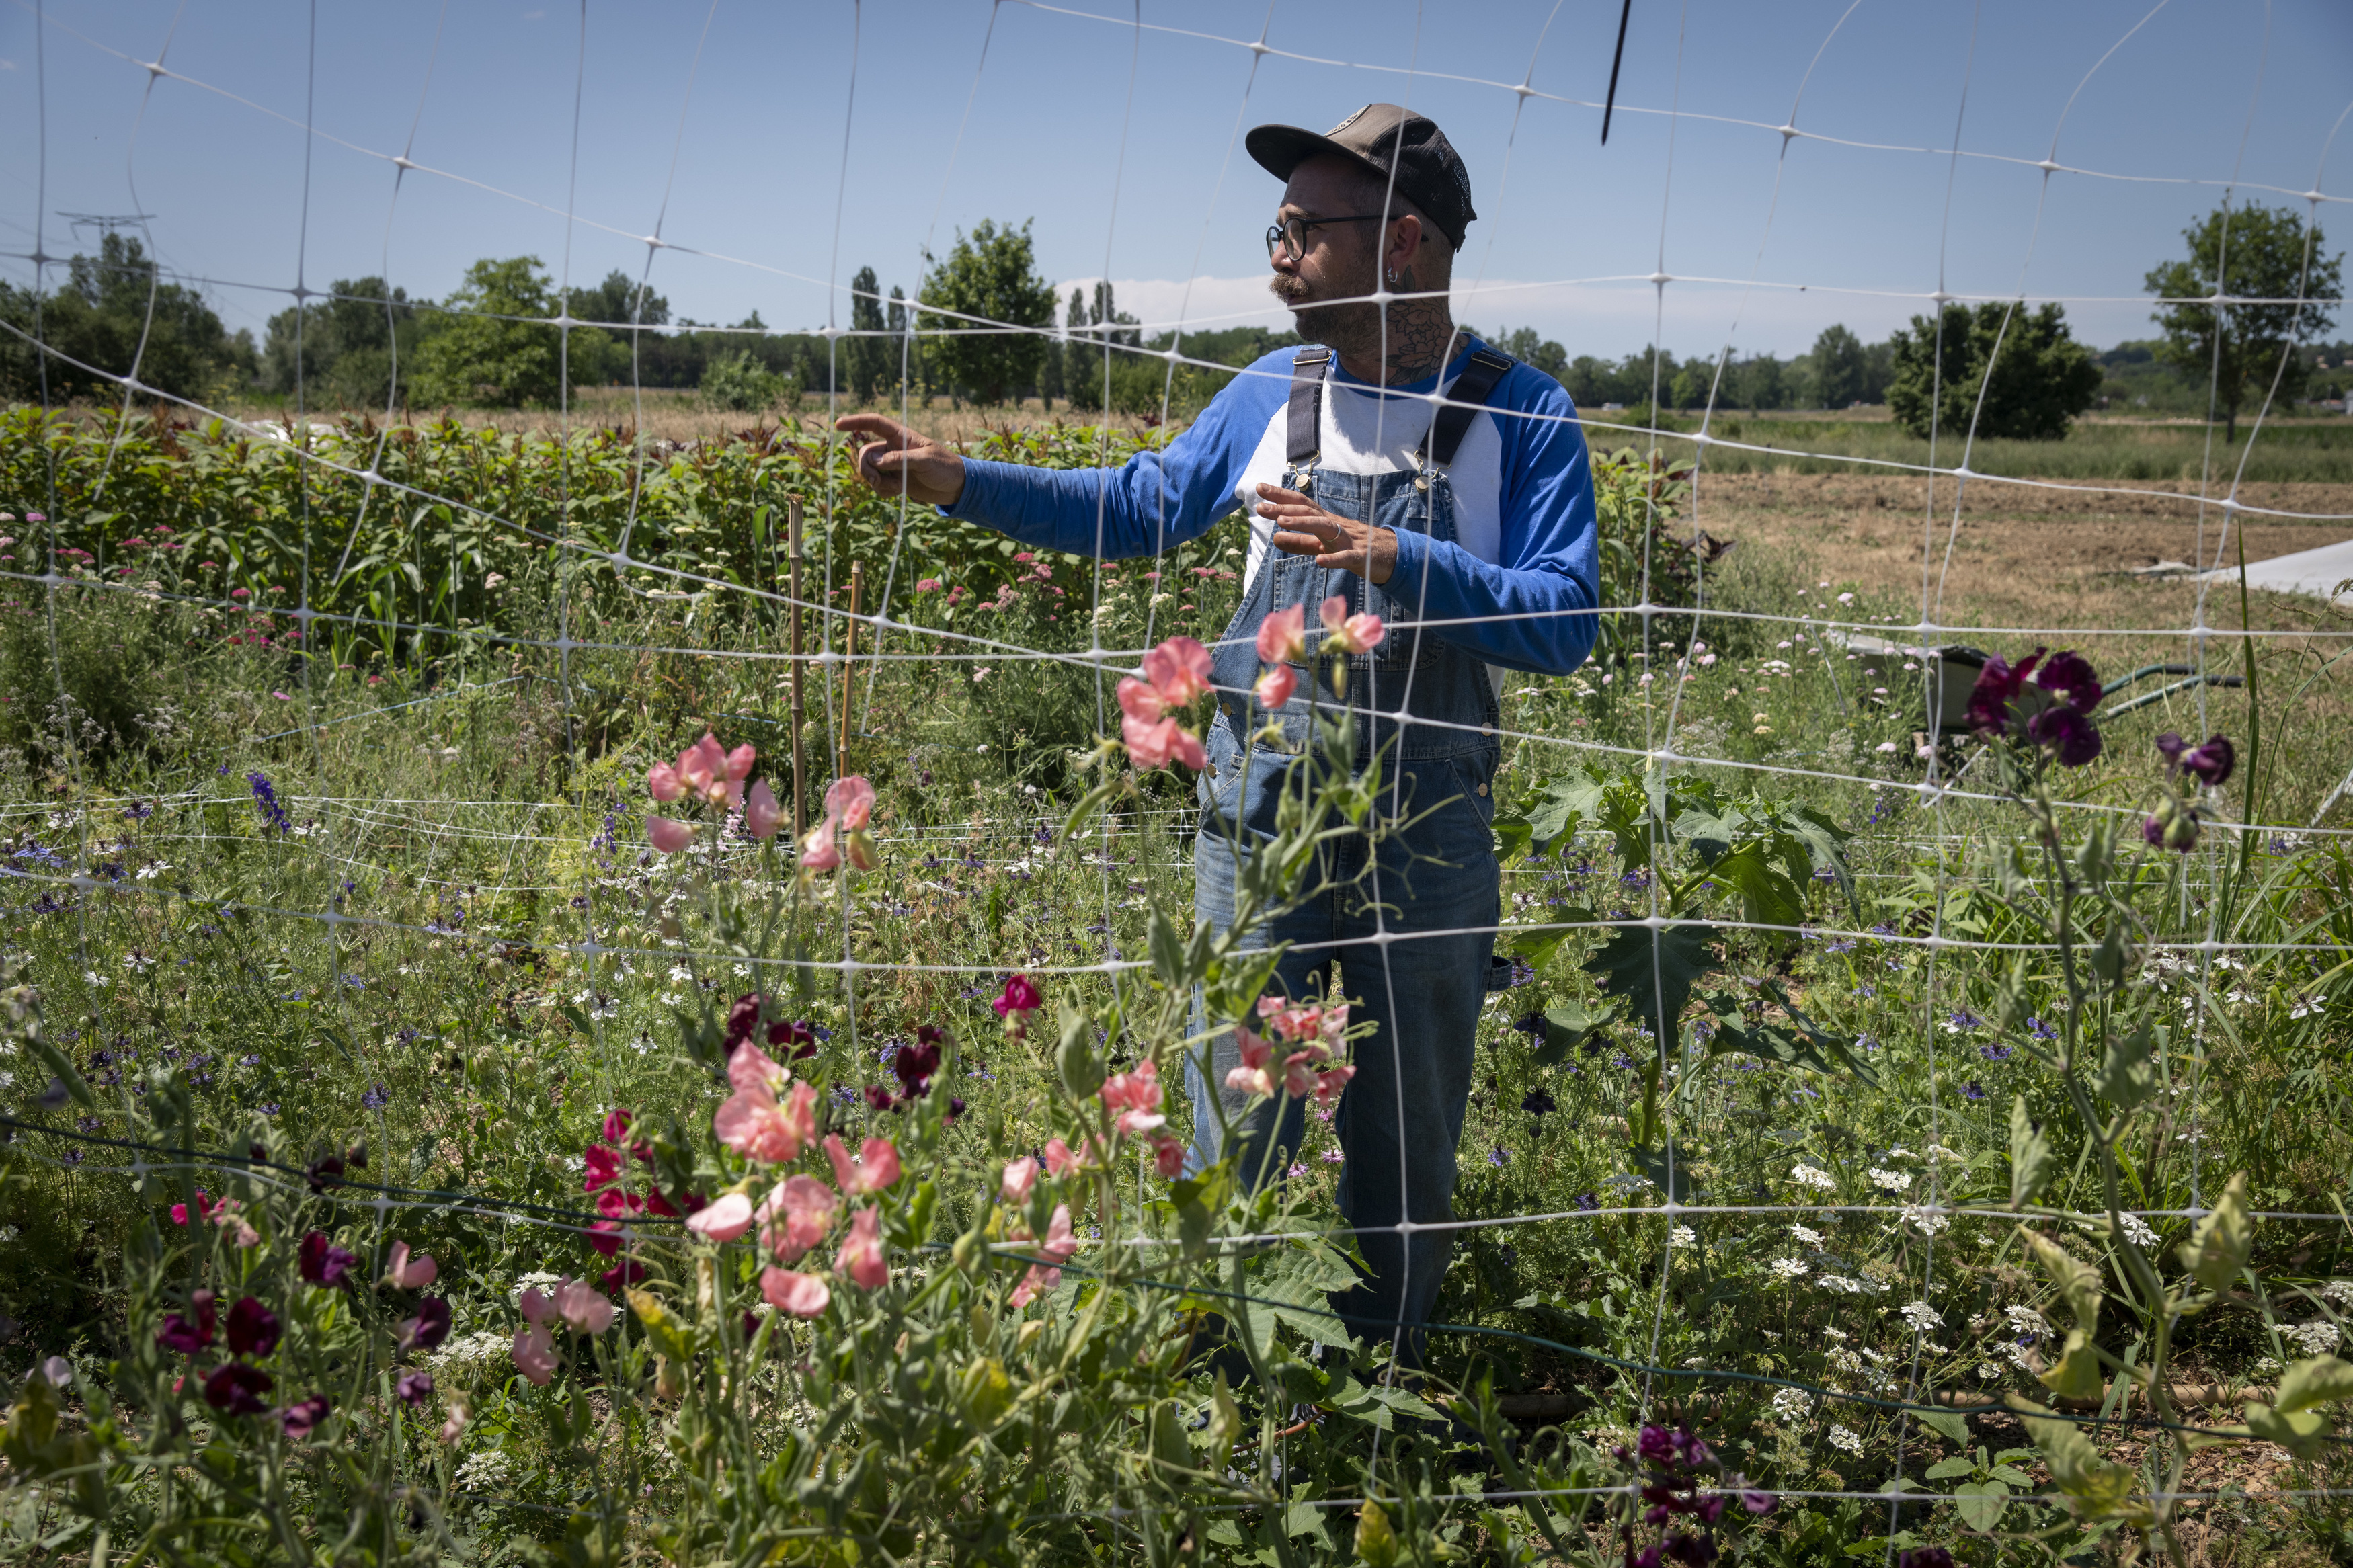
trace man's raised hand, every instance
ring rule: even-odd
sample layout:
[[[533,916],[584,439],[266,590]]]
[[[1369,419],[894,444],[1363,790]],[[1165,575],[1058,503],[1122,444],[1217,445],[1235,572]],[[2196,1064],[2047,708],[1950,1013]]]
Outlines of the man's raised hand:
[[[1320,565],[1354,572],[1377,584],[1385,584],[1393,573],[1398,553],[1395,532],[1324,510],[1303,493],[1260,482],[1257,515],[1273,521],[1272,545],[1288,554],[1316,556]]]
[[[848,415],[836,419],[837,431],[874,438],[858,449],[855,468],[860,479],[884,497],[904,497],[921,505],[951,506],[960,498],[965,484],[964,458],[950,447],[934,441],[890,418],[876,415]]]

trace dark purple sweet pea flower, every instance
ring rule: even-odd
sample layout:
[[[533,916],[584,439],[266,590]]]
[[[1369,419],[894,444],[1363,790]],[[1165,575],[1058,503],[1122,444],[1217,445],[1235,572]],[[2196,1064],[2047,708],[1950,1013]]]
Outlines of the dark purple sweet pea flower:
[[[451,1310],[445,1300],[428,1297],[420,1300],[417,1315],[400,1323],[399,1337],[403,1348],[430,1350],[440,1344],[448,1337],[451,1325]]]
[[[266,1373],[244,1362],[230,1361],[216,1368],[205,1381],[203,1391],[206,1404],[231,1415],[251,1415],[265,1413],[267,1406],[259,1396],[270,1391],[274,1382]]]
[[[1989,657],[1973,686],[1967,714],[1970,726],[1981,735],[1997,736],[2008,731],[2010,707],[2045,650],[2040,647],[2014,667],[1999,656]]]
[[[898,1101],[888,1089],[880,1085],[870,1085],[863,1091],[864,1099],[873,1110],[879,1112],[886,1112],[894,1109]]]
[[[1950,1551],[1943,1547],[1933,1546],[1907,1550],[1901,1552],[1897,1559],[1897,1568],[1955,1568],[1956,1560]]]
[[[902,1047],[892,1057],[891,1066],[901,1083],[903,1095],[909,1098],[920,1098],[927,1093],[930,1079],[938,1071],[941,1061],[941,1050],[934,1032],[934,1039],[919,1039],[916,1044]]]
[[[2079,712],[2089,713],[2103,698],[2102,685],[2088,661],[2073,651],[2063,649],[2052,656],[2034,675],[2035,685],[2060,695]]]
[[[1740,1500],[1745,1510],[1753,1515],[1762,1516],[1773,1512],[1778,1506],[1778,1497],[1772,1493],[1746,1488],[1743,1477],[1744,1488],[1740,1492]]]
[[[279,1412],[282,1428],[289,1438],[299,1440],[307,1436],[327,1418],[331,1408],[329,1400],[323,1395],[314,1395],[310,1398],[287,1406]]]
[[[253,1296],[245,1296],[232,1307],[227,1316],[227,1339],[231,1352],[239,1355],[268,1356],[280,1338],[280,1324],[277,1316]]]
[[[2144,841],[2151,847],[2161,847],[2164,839],[2166,824],[2158,815],[2153,814],[2145,818],[2143,828]]]
[[[1663,1466],[1672,1463],[1675,1456],[1675,1448],[1672,1437],[1666,1428],[1655,1426],[1644,1426],[1640,1432],[1638,1441],[1638,1453],[1644,1461]]]
[[[421,1408],[431,1397],[434,1391],[433,1378],[429,1372],[419,1370],[406,1373],[396,1384],[396,1395],[413,1408]]]
[[[2036,743],[2052,750],[2060,765],[2072,768],[2085,765],[2099,756],[2104,743],[2099,730],[2090,718],[2071,706],[2060,705],[2044,710],[2029,721],[2028,734]]]
[[[2209,788],[2218,787],[2228,780],[2235,766],[2235,752],[2232,744],[2223,734],[2215,733],[2200,745],[2182,752],[2179,758],[2179,768],[2195,776]]]
[[[176,1312],[168,1313],[155,1336],[160,1346],[184,1354],[193,1355],[212,1343],[216,1326],[216,1292],[197,1289],[191,1297],[190,1316]]]
[[[1700,1568],[1714,1562],[1717,1555],[1717,1550],[1711,1538],[1705,1535],[1679,1532],[1668,1538],[1662,1546],[1667,1558]]]
[[[343,1283],[346,1274],[358,1262],[354,1255],[329,1242],[322,1232],[312,1231],[304,1237],[299,1247],[299,1266],[301,1278],[314,1286],[332,1288]]]

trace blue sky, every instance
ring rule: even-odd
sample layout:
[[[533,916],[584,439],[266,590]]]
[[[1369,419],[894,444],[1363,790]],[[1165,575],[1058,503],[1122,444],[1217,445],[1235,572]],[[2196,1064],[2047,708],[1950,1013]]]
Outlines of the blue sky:
[[[2149,333],[2140,279],[2231,181],[2353,195],[2353,7],[2314,0],[1929,4],[1636,2],[1609,145],[1598,142],[1618,8],[1614,1],[1160,0],[1118,15],[1114,0],[761,4],[588,5],[545,0],[319,5],[265,0],[50,0],[41,42],[31,5],[12,0],[0,26],[0,250],[29,254],[38,212],[51,255],[76,246],[62,213],[148,213],[153,246],[170,267],[201,277],[227,322],[259,328],[295,284],[382,272],[417,294],[445,294],[472,258],[532,252],[580,282],[645,268],[658,223],[650,280],[682,315],[799,328],[848,318],[841,284],[862,263],[913,292],[923,257],[982,218],[1032,222],[1041,269],[1061,281],[1112,277],[1126,306],[1155,323],[1288,322],[1262,291],[1264,230],[1278,187],[1241,153],[1235,130],[1268,120],[1326,127],[1371,99],[1409,102],[1441,122],[1471,167],[1478,211],[1456,279],[1481,288],[1457,312],[1482,328],[1531,323],[1578,353],[1623,355],[1659,337],[1676,353],[1802,351],[1832,321],[1883,337],[1934,291],[2063,297],[2079,335],[2099,345]],[[2353,205],[2323,204],[2334,251],[2353,233]],[[2034,168],[2042,158],[2115,178]]]

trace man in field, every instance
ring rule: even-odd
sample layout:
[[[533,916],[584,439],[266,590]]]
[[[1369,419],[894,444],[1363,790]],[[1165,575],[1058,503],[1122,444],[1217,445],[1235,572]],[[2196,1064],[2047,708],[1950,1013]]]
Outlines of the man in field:
[[[1390,630],[1379,647],[1353,658],[1345,695],[1358,710],[1359,758],[1379,752],[1404,832],[1335,853],[1330,873],[1344,888],[1277,921],[1266,939],[1292,943],[1278,981],[1292,998],[1345,994],[1375,1031],[1354,1045],[1356,1072],[1335,1117],[1345,1161],[1338,1204],[1360,1236],[1371,1278],[1340,1305],[1356,1332],[1416,1352],[1451,1252],[1451,1231],[1397,1228],[1447,1223],[1482,1004],[1498,982],[1499,873],[1491,829],[1501,682],[1505,669],[1561,676],[1581,664],[1594,641],[1598,568],[1592,478],[1571,403],[1557,382],[1468,339],[1451,321],[1448,284],[1473,211],[1467,171],[1436,124],[1395,105],[1369,104],[1325,135],[1276,124],[1250,132],[1248,151],[1286,186],[1267,238],[1273,291],[1292,309],[1307,348],[1277,351],[1243,371],[1165,451],[1141,453],[1118,469],[1057,471],[970,459],[881,416],[844,416],[839,428],[873,437],[858,454],[864,481],[1042,548],[1115,559],[1157,553],[1246,506],[1253,514],[1242,606],[1214,651],[1219,711],[1207,738],[1196,860],[1198,915],[1229,922],[1236,858],[1271,828],[1275,786],[1309,734],[1306,689],[1271,714],[1254,700],[1256,629],[1266,616],[1303,605],[1310,628],[1329,595],[1381,616]],[[1198,1164],[1219,1158],[1223,1121],[1236,1121],[1245,1178],[1281,1174],[1302,1141],[1303,1101],[1255,1102],[1220,1087],[1240,1056],[1229,1029],[1188,1069]],[[1247,736],[1271,721],[1286,738],[1242,761]]]

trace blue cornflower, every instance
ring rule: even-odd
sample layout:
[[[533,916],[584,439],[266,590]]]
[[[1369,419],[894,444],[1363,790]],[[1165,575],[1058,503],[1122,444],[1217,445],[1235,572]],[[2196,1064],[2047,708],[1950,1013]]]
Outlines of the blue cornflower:
[[[1948,1016],[1947,1027],[1954,1032],[1968,1032],[1983,1026],[1985,1020],[1966,1007],[1954,1009]]]
[[[1864,1033],[1857,1037],[1856,1044],[1867,1051],[1875,1051],[1883,1047],[1880,1042],[1873,1034]]]
[[[1825,952],[1831,953],[1842,953],[1852,951],[1856,944],[1852,938],[1840,938],[1828,942],[1825,947]]]
[[[1589,1212],[1598,1211],[1601,1205],[1597,1194],[1590,1192],[1577,1195],[1573,1201],[1573,1206],[1579,1211]]]
[[[380,1082],[374,1085],[361,1096],[361,1102],[364,1107],[372,1110],[381,1109],[389,1102],[389,1096],[384,1086]]]
[[[1972,1101],[1983,1100],[1987,1097],[1987,1093],[1976,1081],[1970,1081],[1963,1086],[1961,1092],[1965,1098]]]
[[[1499,1144],[1493,1148],[1489,1156],[1489,1163],[1493,1165],[1500,1167],[1508,1163],[1509,1152],[1506,1147]]]
[[[1871,999],[1876,997],[1875,986],[1865,983],[1852,989],[1851,994],[1861,999]]]
[[[2030,1016],[2027,1021],[2028,1031],[2032,1038],[2047,1041],[2058,1038],[2059,1031],[2035,1016]]]
[[[363,977],[346,973],[342,978],[344,984],[348,987],[354,990],[364,990],[366,983]]]
[[[1508,985],[1514,987],[1524,985],[1536,979],[1536,970],[1522,957],[1514,956],[1511,962]]]
[[[1989,1062],[2000,1063],[2010,1059],[2015,1054],[2013,1047],[1999,1044],[1991,1044],[1980,1047],[1980,1056]]]

